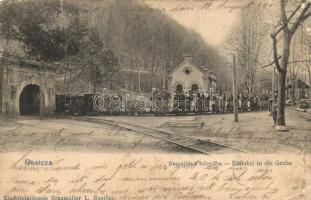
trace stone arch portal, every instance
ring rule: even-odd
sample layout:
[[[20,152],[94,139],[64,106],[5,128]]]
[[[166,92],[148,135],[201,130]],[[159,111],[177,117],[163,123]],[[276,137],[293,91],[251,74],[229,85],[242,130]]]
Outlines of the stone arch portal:
[[[46,111],[47,106],[50,104],[49,97],[46,87],[36,79],[27,79],[29,80],[25,80],[19,83],[16,92],[16,96],[14,105],[16,114],[17,114],[21,115],[20,104],[21,99],[20,99],[22,94],[25,88],[27,90],[26,86],[32,86],[37,87],[39,88],[40,100],[40,115],[43,115]],[[28,114],[31,115],[37,115],[35,114]]]
[[[41,90],[39,85],[35,84],[30,84],[26,86],[25,86],[22,91],[19,97],[19,109],[20,115],[39,115],[42,113],[41,106],[44,102],[41,102],[45,100],[41,97]]]

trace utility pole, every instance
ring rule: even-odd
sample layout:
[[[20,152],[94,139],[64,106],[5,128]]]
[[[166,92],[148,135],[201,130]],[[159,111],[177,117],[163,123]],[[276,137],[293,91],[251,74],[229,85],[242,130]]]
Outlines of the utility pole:
[[[40,101],[39,105],[40,107],[39,106],[40,117],[43,118],[44,116],[44,106],[45,108],[44,101],[44,94],[42,89],[40,87],[40,92],[39,90],[40,94],[39,93],[40,97]]]
[[[0,65],[0,115],[3,111],[2,107],[3,109],[4,97],[4,93],[3,95],[4,91],[4,65]],[[2,58],[2,54],[0,54],[0,62]],[[3,49],[0,49],[1,52],[3,52]]]
[[[2,113],[4,114],[5,112],[4,105],[5,107],[4,102],[4,98],[5,82],[6,68],[5,70],[6,66],[5,65],[1,65],[0,68],[0,82],[1,80],[0,85],[0,114]],[[2,59],[1,56],[0,59]]]
[[[164,59],[163,70],[163,89],[165,92],[166,88],[166,59]]]
[[[234,54],[233,57],[233,66],[232,64],[233,70],[233,93],[234,109],[234,122],[238,122],[238,105],[237,98],[236,89],[237,91],[236,86],[236,59]]]
[[[97,66],[94,66],[93,73],[93,93],[96,94],[97,84],[97,71],[95,70],[97,70],[96,67]]]
[[[140,95],[141,93],[141,68],[139,63],[138,65],[138,91]]]
[[[311,103],[311,68],[310,70],[311,66],[311,47],[309,44],[308,49],[309,49],[308,56],[308,61],[307,66],[308,64],[307,68],[309,80],[309,87],[310,85],[309,90],[309,98]]]

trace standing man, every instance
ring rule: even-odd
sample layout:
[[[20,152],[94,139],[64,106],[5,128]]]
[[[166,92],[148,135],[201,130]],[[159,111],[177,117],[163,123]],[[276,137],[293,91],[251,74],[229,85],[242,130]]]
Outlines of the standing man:
[[[274,127],[276,125],[277,111],[277,95],[274,95],[276,96],[272,99],[271,112],[272,110],[272,115],[274,122]]]

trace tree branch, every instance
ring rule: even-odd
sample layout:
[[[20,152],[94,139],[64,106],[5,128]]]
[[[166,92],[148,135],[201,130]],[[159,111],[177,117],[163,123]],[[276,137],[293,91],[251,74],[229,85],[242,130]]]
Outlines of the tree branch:
[[[290,34],[293,35],[299,26],[301,24],[309,17],[311,16],[311,13],[307,13],[307,12],[310,8],[311,7],[311,3],[309,0],[308,2],[303,9],[301,13],[297,18],[293,24],[292,28],[290,30]],[[304,1],[303,4],[302,2],[298,8],[300,9],[304,3],[305,2],[307,1]]]
[[[274,62],[276,61],[272,61],[271,63],[264,65],[260,66],[261,68],[265,68],[270,66],[276,63]],[[280,56],[279,55],[278,60],[282,58],[282,56]]]
[[[286,23],[282,23],[284,24],[273,34],[278,35],[287,25],[288,27],[288,24],[290,21],[298,11],[300,9],[300,5],[299,7],[297,7],[293,13],[288,17],[290,18],[288,18]]]
[[[283,70],[280,65],[278,52],[277,49],[277,39],[275,34],[271,34],[271,37],[273,41],[273,52],[274,62],[278,71],[280,72],[284,71]]]

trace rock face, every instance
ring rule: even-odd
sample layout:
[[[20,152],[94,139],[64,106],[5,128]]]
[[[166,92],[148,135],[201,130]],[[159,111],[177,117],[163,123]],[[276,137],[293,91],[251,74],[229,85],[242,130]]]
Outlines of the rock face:
[[[0,64],[0,108],[2,114],[14,116],[19,115],[41,115],[53,112],[55,109],[55,70],[53,67],[29,61],[9,59],[2,58]]]

